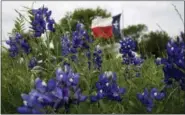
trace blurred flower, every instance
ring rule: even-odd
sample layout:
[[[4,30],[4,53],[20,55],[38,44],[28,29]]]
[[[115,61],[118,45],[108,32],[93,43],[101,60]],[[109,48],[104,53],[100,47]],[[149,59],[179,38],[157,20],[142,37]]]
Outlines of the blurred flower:
[[[174,82],[172,82],[173,80],[171,79],[175,79],[178,82],[181,87],[182,91],[183,90],[185,89],[184,86],[185,74],[185,44],[181,37],[176,37],[178,38],[174,40],[174,39],[169,40],[169,42],[167,44],[166,49],[167,53],[167,57],[165,58],[157,58],[156,60],[156,64],[158,65],[162,64],[164,65],[163,67],[164,77],[165,75],[164,82],[165,82],[167,86],[172,84]]]
[[[25,39],[24,39],[20,41],[20,44],[25,53],[28,54],[30,53],[31,49],[28,43]]]
[[[6,41],[6,43],[10,46],[9,51],[11,57],[16,57],[20,52],[20,54],[23,53],[29,54],[31,52],[31,48],[27,41],[25,40],[21,34],[17,33],[16,33],[14,37],[10,37],[9,40]]]
[[[67,55],[70,53],[70,49],[71,45],[70,39],[66,36],[65,36],[61,38],[62,51],[62,55],[66,56]]]
[[[159,100],[163,99],[165,95],[164,92],[157,92],[159,91],[155,88],[152,88],[151,91],[151,97],[157,100]]]
[[[29,63],[28,67],[32,69],[34,67],[37,65],[37,59],[34,57],[32,57]]]
[[[81,94],[81,89],[79,88],[75,91],[74,95],[76,102],[77,103],[85,101],[87,98],[88,97]]]
[[[73,48],[80,48],[89,49],[89,47],[88,43],[91,43],[92,42],[92,38],[88,35],[87,31],[84,29],[84,25],[83,24],[78,22],[76,26],[76,32],[75,30],[72,34],[72,44]]]
[[[77,55],[77,53],[80,53],[80,51],[85,50],[89,50],[89,43],[93,42],[92,41],[92,40],[84,28],[84,25],[81,23],[77,23],[76,27],[76,31],[72,32],[72,36],[71,37],[72,37],[70,40],[70,35],[68,34],[67,34],[62,37],[61,38],[62,54],[64,56],[69,56],[67,55],[71,54],[70,58],[73,59],[71,60],[76,62],[78,60]]]
[[[93,54],[93,61],[95,65],[95,69],[96,68],[100,70],[102,62],[102,50],[97,47],[96,47]]]
[[[138,92],[137,97],[141,102],[143,104],[146,106],[148,112],[151,112],[154,105],[153,101],[149,96],[148,88],[147,90],[146,87],[143,93],[139,93]]]
[[[56,74],[56,80],[60,83],[66,86],[76,86],[77,85],[79,81],[79,77],[80,77],[78,73],[74,73],[70,67],[69,65],[64,65],[65,70],[63,71],[61,68],[57,69]]]
[[[31,89],[33,90],[28,94],[22,94],[22,97],[24,105],[20,107],[19,106],[17,110],[19,113],[26,114],[31,114],[42,113],[46,113],[45,108],[46,106],[50,106],[53,110],[54,111],[62,107],[65,107],[66,111],[70,111],[68,107],[70,104],[82,102],[86,100],[88,98],[82,94],[82,92],[78,86],[79,76],[79,74],[73,72],[69,65],[67,64],[64,65],[64,70],[61,69],[63,68],[58,68],[56,71],[56,79],[50,79],[47,83],[39,78],[38,77],[35,81],[35,89]]]
[[[91,58],[91,53],[89,49],[86,53],[86,55],[88,59],[88,66],[90,70],[91,65],[91,61],[92,59],[93,63],[95,69],[99,69],[100,70],[102,62],[102,50],[97,46],[96,46],[93,52],[93,54]]]
[[[37,114],[44,113],[43,109],[43,105],[40,103],[39,103],[38,99],[39,97],[38,96],[33,94],[34,93],[29,93],[28,95],[26,94],[22,94],[21,96],[23,100],[24,105],[20,107],[18,107],[17,111],[22,114]]]
[[[154,107],[154,100],[161,100],[165,97],[164,92],[157,92],[159,91],[155,88],[152,88],[150,92],[150,94],[147,88],[145,88],[143,93],[137,93],[137,100],[138,98],[140,102],[144,105],[145,105],[148,112],[151,112],[153,107]]]
[[[141,69],[140,68],[141,66],[144,61],[145,60],[141,58],[135,51],[136,51],[137,44],[136,40],[135,42],[132,38],[126,38],[120,41],[121,48],[120,46],[120,52],[122,55],[123,61],[122,63],[127,65],[125,72],[126,71],[125,73],[129,73],[129,69],[127,68],[131,68],[128,66],[135,65],[134,67]],[[139,77],[140,75],[140,74],[139,70],[137,71],[136,72],[136,77]],[[134,69],[136,70],[138,69]]]
[[[53,32],[55,31],[54,27],[53,27],[55,23],[55,21],[54,20],[50,18],[52,12],[47,9],[49,8],[41,7],[43,8],[33,9],[32,8],[32,13],[34,17],[33,18],[32,22],[31,23],[32,27],[31,27],[34,31],[34,36],[37,37],[41,37],[41,36],[46,30],[47,29]]]
[[[99,81],[97,82],[96,83],[97,94],[94,96],[95,95],[90,96],[90,98],[91,102],[95,102],[105,97],[111,100],[121,101],[122,100],[121,95],[125,93],[125,88],[120,88],[117,84],[117,77],[115,73],[111,72],[105,72],[105,73],[100,75],[99,77]]]
[[[138,65],[142,64],[143,60],[143,58],[142,60],[136,52],[135,53],[136,49],[136,45],[137,46],[135,41],[130,38],[126,38],[126,39],[120,41],[120,46],[121,44],[120,51],[121,55],[122,53],[123,60],[123,64],[127,64],[127,65],[131,64]]]

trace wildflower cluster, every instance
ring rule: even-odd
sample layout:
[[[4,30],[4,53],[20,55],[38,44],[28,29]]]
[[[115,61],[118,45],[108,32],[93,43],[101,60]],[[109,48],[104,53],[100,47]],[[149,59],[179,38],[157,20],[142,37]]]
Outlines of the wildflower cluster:
[[[72,34],[72,47],[75,48],[80,48],[89,49],[88,41],[90,44],[92,42],[92,38],[88,35],[87,31],[84,29],[84,25],[81,23],[77,23],[76,28],[76,32],[75,30]]]
[[[26,39],[24,39],[22,35],[18,33],[16,33],[14,37],[9,37],[9,40],[6,41],[6,45],[7,44],[10,46],[9,51],[11,57],[16,57],[20,52],[20,54],[24,53],[29,54],[31,52],[31,48]]]
[[[127,91],[123,88],[120,88],[117,84],[117,77],[115,73],[111,72],[105,72],[105,73],[100,75],[99,77],[99,81],[96,82],[96,84],[97,94],[95,96],[91,96],[91,98],[90,96],[91,102],[95,102],[105,97],[111,100],[120,101],[122,100],[121,95],[125,93]]]
[[[163,66],[164,76],[165,76],[164,81],[166,84],[167,85],[171,85],[173,83],[173,79],[177,81],[180,85],[182,90],[184,90],[185,92],[185,44],[181,37],[177,37],[176,41],[174,40],[170,40],[167,45],[166,49],[167,51],[167,58],[158,58],[156,61],[157,65],[161,64],[165,65]]]
[[[152,88],[150,92],[149,92],[147,88],[145,88],[143,93],[139,93],[138,92],[137,97],[142,104],[146,106],[144,107],[146,107],[148,112],[151,112],[153,107],[154,107],[154,100],[161,100],[165,97],[165,93],[162,91],[159,92],[156,88]]]
[[[62,55],[67,56],[69,54],[73,54],[72,59],[75,60],[76,60],[77,57],[76,57],[78,49],[87,49],[88,51],[89,47],[89,44],[88,46],[89,41],[91,44],[92,40],[86,31],[83,26],[83,24],[79,23],[78,23],[76,27],[76,32],[75,30],[72,34],[72,40],[70,40],[69,35],[66,35],[61,38],[62,51]]]
[[[135,52],[136,50],[137,43],[133,40],[130,38],[125,38],[125,39],[120,41],[120,45],[121,45],[120,49],[120,53],[122,54],[123,61],[122,63],[127,65],[130,66],[130,65],[134,65],[138,68],[140,68],[140,67],[144,60],[140,58],[140,56]],[[136,76],[138,77],[140,73],[138,72],[136,72]],[[127,69],[130,67],[127,67],[127,68],[126,72],[130,71]]]
[[[18,112],[21,113],[25,114],[29,114],[34,113],[32,114],[43,113],[47,113],[47,112],[44,108],[49,106],[50,107],[55,111],[59,109],[60,107],[64,106],[67,112],[69,109],[69,105],[73,103],[75,104],[86,100],[87,98],[86,96],[82,95],[81,90],[78,86],[79,81],[79,77],[80,77],[78,73],[74,73],[72,70],[69,65],[64,65],[64,71],[60,68],[59,67],[56,71],[56,78],[54,79],[50,79],[47,83],[39,78],[38,77],[35,81],[35,89],[34,89],[28,94],[23,94],[21,95],[23,100],[24,105],[18,108]]]
[[[135,41],[130,38],[126,38],[126,39],[120,41],[121,48],[120,49],[120,53],[122,54],[123,60],[123,64],[125,64],[130,65],[128,64],[138,65],[142,64],[143,60],[140,58],[138,56],[135,52],[136,50],[136,45],[137,45]]]
[[[32,19],[31,26],[33,27],[31,27],[34,31],[34,36],[36,37],[40,37],[46,30],[47,29],[53,32],[55,31],[54,25],[55,23],[55,21],[50,17],[52,13],[49,9],[48,11],[48,8],[42,7],[43,8],[33,9],[32,11],[33,17],[33,21]]]
[[[101,68],[102,60],[102,50],[97,47],[96,47],[93,54],[93,63],[95,64],[95,68],[100,69]]]
[[[91,61],[91,56],[89,43],[92,43],[93,42],[92,38],[88,35],[87,31],[84,29],[84,25],[80,23],[77,23],[76,28],[76,32],[75,30],[72,34],[72,40],[69,39],[70,36],[68,35],[63,36],[61,39],[62,51],[62,55],[65,56],[69,56],[67,55],[72,54],[72,57],[71,57],[73,61],[77,60],[77,55],[78,51],[82,50],[84,50],[82,49],[87,50],[86,53],[87,59],[88,57],[88,64],[90,69],[91,62],[90,59]],[[96,47],[93,53],[93,63],[95,64],[95,68],[100,69],[101,67],[102,60],[101,57],[102,51],[97,47]]]
[[[95,69],[96,69],[100,70],[102,62],[102,50],[97,46],[94,50],[92,58],[93,58],[94,68]],[[91,61],[91,54],[89,50],[88,52],[87,50],[86,55],[88,59],[88,64],[90,70],[91,63],[90,59]]]

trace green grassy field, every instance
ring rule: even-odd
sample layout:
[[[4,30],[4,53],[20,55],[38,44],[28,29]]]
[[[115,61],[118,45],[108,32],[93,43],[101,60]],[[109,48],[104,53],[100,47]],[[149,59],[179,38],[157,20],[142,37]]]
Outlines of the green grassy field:
[[[123,97],[123,101],[119,103],[105,99],[98,101],[100,102],[92,103],[88,100],[77,105],[71,105],[70,113],[82,114],[83,113],[90,113],[94,114],[99,113],[123,113],[121,114],[128,113],[147,113],[146,109],[136,97],[136,94],[142,92],[144,88],[151,88],[155,87],[161,89],[164,87],[164,83],[162,82],[163,78],[163,72],[161,66],[157,66],[154,62],[154,58],[150,58],[146,59],[141,69],[141,77],[135,77],[125,78],[124,71],[125,66],[121,64],[121,58],[117,58],[114,54],[110,59],[103,58],[102,72],[106,71],[111,71],[116,72],[118,79],[118,84],[126,89],[126,93]],[[29,70],[24,62],[22,63],[16,59],[10,58],[6,52],[2,52],[2,66],[1,64],[2,69],[1,78],[2,83],[1,89],[2,93],[1,102],[1,107],[2,113],[17,113],[16,108],[22,105],[21,93],[28,93],[33,87],[34,80],[36,76]],[[185,113],[185,92],[179,90],[179,88],[175,85],[170,88],[169,87],[165,97],[162,101],[156,101],[153,109],[151,113],[163,113],[170,114]],[[98,78],[98,76],[101,72],[92,70],[88,70],[83,64],[80,68],[79,65],[73,65],[73,69],[80,74],[80,85],[83,90],[84,94],[88,95],[90,87],[95,84],[95,83]],[[46,76],[41,76],[48,81],[48,78],[55,77],[51,70]],[[63,113],[62,109],[57,113]],[[54,71],[56,68],[50,68]]]

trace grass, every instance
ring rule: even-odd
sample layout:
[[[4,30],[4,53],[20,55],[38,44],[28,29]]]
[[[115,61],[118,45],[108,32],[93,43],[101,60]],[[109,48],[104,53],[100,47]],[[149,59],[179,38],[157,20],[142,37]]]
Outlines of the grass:
[[[162,81],[163,79],[163,74],[162,67],[155,65],[153,58],[148,58],[144,63],[141,69],[141,77],[135,77],[125,80],[124,71],[125,66],[121,64],[121,58],[116,58],[116,56],[112,54],[112,58],[107,59],[103,57],[102,71],[113,71],[117,73],[118,79],[118,84],[122,87],[126,88],[126,93],[123,97],[123,101],[120,103],[104,99],[96,103],[92,103],[88,100],[77,105],[72,105],[69,113],[81,114],[85,114],[89,113],[93,114],[104,113],[104,114],[109,113],[120,113],[124,114],[133,113],[147,113],[145,107],[137,100],[136,95],[137,93],[142,92],[144,88],[151,88],[155,87],[161,89],[162,89],[164,85]],[[1,86],[2,95],[1,99],[2,103],[2,113],[5,114],[17,113],[17,107],[22,105],[21,93],[28,93],[33,87],[33,81],[36,76],[28,69],[25,63],[21,63],[15,59],[10,58],[6,52],[2,52],[2,88]],[[174,85],[173,87],[168,89],[166,96],[164,100],[155,102],[155,105],[153,109],[152,113],[168,113],[172,114],[176,113],[185,113],[185,100],[184,102],[185,96],[185,92],[180,91],[179,88]],[[95,83],[98,78],[98,76],[101,72],[92,70],[87,70],[87,67],[76,65],[74,65],[75,70],[80,73],[81,77],[81,81],[80,85],[84,91],[83,93],[88,95],[92,91],[88,91]],[[64,113],[61,108],[58,113]],[[52,73],[46,76],[53,77]],[[49,69],[54,69],[53,67]],[[80,60],[84,60],[83,58]]]

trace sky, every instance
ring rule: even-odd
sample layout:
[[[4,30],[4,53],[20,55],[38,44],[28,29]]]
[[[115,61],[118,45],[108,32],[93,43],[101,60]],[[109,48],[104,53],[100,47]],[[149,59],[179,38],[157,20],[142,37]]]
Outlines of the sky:
[[[66,12],[70,11],[74,11],[77,8],[95,8],[99,6],[104,9],[105,9],[113,15],[115,15],[123,12],[123,16],[122,20],[121,27],[122,28],[128,27],[128,25],[139,24],[146,24],[148,27],[149,31],[153,31],[160,30],[160,28],[156,25],[159,24],[161,28],[167,32],[170,36],[174,36],[178,35],[180,31],[184,31],[184,26],[177,13],[172,5],[173,4],[175,5],[182,16],[182,17],[184,21],[184,2],[182,1],[51,1],[37,1],[33,3],[33,1],[2,1],[2,40],[4,40],[8,39],[8,32],[12,32],[11,31],[14,26],[14,21],[18,15],[15,11],[15,9],[22,12],[22,14],[26,14],[25,12],[25,8],[22,6],[26,6],[31,8],[33,4],[33,8],[38,8],[44,5],[44,6],[48,7],[48,9],[52,10],[52,16],[55,20],[57,22],[63,17],[65,16]]]

